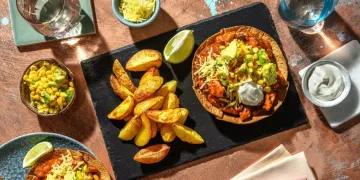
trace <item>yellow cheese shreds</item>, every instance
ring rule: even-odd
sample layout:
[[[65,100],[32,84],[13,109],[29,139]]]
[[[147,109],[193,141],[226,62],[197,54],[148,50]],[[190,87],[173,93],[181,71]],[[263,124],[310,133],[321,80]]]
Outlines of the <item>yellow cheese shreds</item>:
[[[120,5],[119,10],[124,16],[125,20],[133,22],[142,22],[150,18],[153,13],[155,9],[155,0],[120,0]]]
[[[62,155],[61,160],[62,161],[61,164],[55,164],[52,166],[51,173],[47,174],[46,180],[55,180],[62,179],[62,176],[64,180],[76,180],[76,168],[79,166],[75,167],[72,166],[73,158],[69,150],[66,155]]]

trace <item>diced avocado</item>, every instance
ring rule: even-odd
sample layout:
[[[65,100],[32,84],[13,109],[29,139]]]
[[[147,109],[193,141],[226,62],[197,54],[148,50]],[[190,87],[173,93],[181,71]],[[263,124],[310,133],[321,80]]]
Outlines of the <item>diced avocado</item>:
[[[48,85],[54,87],[58,87],[58,84],[56,83],[57,82],[52,81],[48,82]]]
[[[67,76],[67,73],[63,70],[61,68],[57,68],[54,72],[54,75],[56,83],[61,84],[61,82],[65,80]]]
[[[51,100],[51,97],[46,91],[42,91],[41,96],[44,97],[45,103],[45,104],[49,104]]]
[[[65,94],[66,93],[67,94],[66,101],[71,101],[72,98],[74,93],[73,91],[66,90]]]
[[[237,41],[235,40],[233,40],[225,49],[221,51],[221,56],[222,58],[230,60],[230,59],[234,59],[236,57],[238,48],[237,45]]]
[[[239,69],[239,71],[238,72],[242,74],[246,73],[248,68],[246,63],[243,63]]]
[[[271,85],[275,84],[277,81],[276,64],[270,63],[268,63],[264,65],[262,69],[263,71],[263,77],[266,84],[270,86]]]
[[[261,66],[262,66],[269,62],[269,59],[264,49],[262,49],[258,51],[258,60]]]

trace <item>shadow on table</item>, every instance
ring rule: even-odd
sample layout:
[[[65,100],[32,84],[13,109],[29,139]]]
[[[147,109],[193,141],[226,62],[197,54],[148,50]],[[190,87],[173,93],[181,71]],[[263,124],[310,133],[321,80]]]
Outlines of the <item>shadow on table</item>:
[[[138,28],[129,28],[133,41],[136,42],[149,38],[174,29],[178,28],[178,27],[175,22],[171,17],[165,10],[161,8],[159,13],[158,15],[152,23],[144,27]],[[158,42],[154,42],[152,43],[156,43]]]
[[[311,62],[313,62],[323,57],[338,48],[354,39],[359,39],[356,35],[345,21],[338,15],[335,10],[325,21],[324,27],[323,27],[322,31],[316,34],[311,35],[303,33],[300,31],[289,27],[290,33],[297,44],[307,56]]]

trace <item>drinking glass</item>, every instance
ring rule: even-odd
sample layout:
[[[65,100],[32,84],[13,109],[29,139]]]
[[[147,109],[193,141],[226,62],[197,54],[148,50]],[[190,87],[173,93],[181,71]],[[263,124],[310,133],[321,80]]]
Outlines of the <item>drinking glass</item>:
[[[62,38],[68,36],[74,28],[79,32],[79,27],[77,27],[82,17],[80,14],[81,8],[78,0],[16,0],[17,9],[21,15],[35,30],[44,35],[49,37]]]
[[[278,9],[280,15],[283,20],[291,27],[299,30],[307,34],[314,34],[320,32],[324,25],[324,19],[326,18],[334,11],[339,0],[280,0],[280,5]]]

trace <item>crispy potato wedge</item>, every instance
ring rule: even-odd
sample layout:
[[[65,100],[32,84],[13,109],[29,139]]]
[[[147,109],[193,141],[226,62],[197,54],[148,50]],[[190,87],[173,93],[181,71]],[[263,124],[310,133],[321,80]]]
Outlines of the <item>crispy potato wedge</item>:
[[[177,98],[176,94],[172,93],[169,93],[166,97],[163,104],[162,109],[164,110],[168,109],[172,109],[179,108],[179,106],[180,102],[178,96]]]
[[[161,126],[160,133],[164,142],[172,142],[175,138],[176,137],[175,133],[172,128],[172,124],[164,124]],[[179,124],[184,124],[188,116],[188,110],[184,108],[181,108],[181,115],[180,119],[175,123]]]
[[[132,96],[128,96],[126,99],[111,112],[106,116],[110,119],[117,120],[122,120],[129,115],[133,111],[135,104],[135,102]]]
[[[174,123],[178,121],[180,119],[181,115],[181,108],[176,108],[176,109],[158,110],[150,110],[146,111],[146,116],[152,120],[156,122],[163,123]]]
[[[157,97],[153,97],[139,103],[135,106],[134,110],[134,114],[136,115],[140,115],[144,112],[151,108],[153,106],[160,101],[164,99],[162,96],[155,96]]]
[[[151,68],[145,72],[143,76],[141,78],[139,84],[140,85],[144,84],[144,83],[148,77],[153,76],[160,76],[159,70],[157,68],[153,67],[154,68]]]
[[[137,102],[140,102],[146,99],[155,94],[156,90],[160,88],[163,82],[163,78],[159,76],[153,76],[147,78],[143,85],[140,85],[134,93],[134,97]]]
[[[190,128],[180,124],[174,123],[172,126],[173,130],[175,133],[177,137],[179,137],[180,140],[191,144],[200,144],[204,143],[204,141],[202,137],[194,130]]]
[[[168,145],[164,144],[158,144],[156,145],[150,146],[141,150],[135,154],[134,159],[136,161],[145,164],[151,164],[159,162],[165,158],[168,153],[170,149],[170,148]]]
[[[118,137],[122,140],[127,141],[128,141],[134,138],[140,129],[141,127],[141,120],[139,116],[134,116],[131,120],[126,123],[126,124],[121,130]]]
[[[112,69],[116,77],[120,83],[133,93],[136,89],[135,85],[133,83],[123,67],[120,62],[116,59],[113,64],[113,65]]]
[[[176,123],[180,124],[184,124],[187,119],[189,112],[186,108],[181,108],[181,117],[180,118]]]
[[[162,97],[166,98],[169,93],[175,93],[177,85],[177,81],[176,80],[172,80],[168,82],[163,85],[155,94],[155,96],[164,96]],[[163,103],[165,99],[163,100],[161,101],[152,107],[151,109],[153,109],[157,110],[162,108],[163,104]]]
[[[151,138],[154,138],[156,136],[157,132],[157,126],[155,121],[150,120],[151,126]]]
[[[135,72],[142,71],[146,71],[151,68],[154,67],[155,67],[159,68],[162,64],[162,57],[161,53],[155,50],[147,49],[143,49],[145,50],[142,50],[133,55],[128,61],[126,65],[126,69],[130,71],[137,71]]]
[[[147,144],[151,138],[151,123],[149,119],[148,119],[144,113],[140,115],[141,119],[141,127],[139,131],[136,136],[134,141],[137,146],[141,147]]]
[[[164,142],[172,142],[175,138],[176,136],[173,130],[172,129],[172,124],[165,124],[161,127],[160,132],[160,133]]]
[[[111,75],[110,78],[110,83],[112,88],[116,94],[117,95],[122,99],[124,100],[125,99],[129,96],[134,96],[134,94],[123,85],[116,79],[114,75]]]

